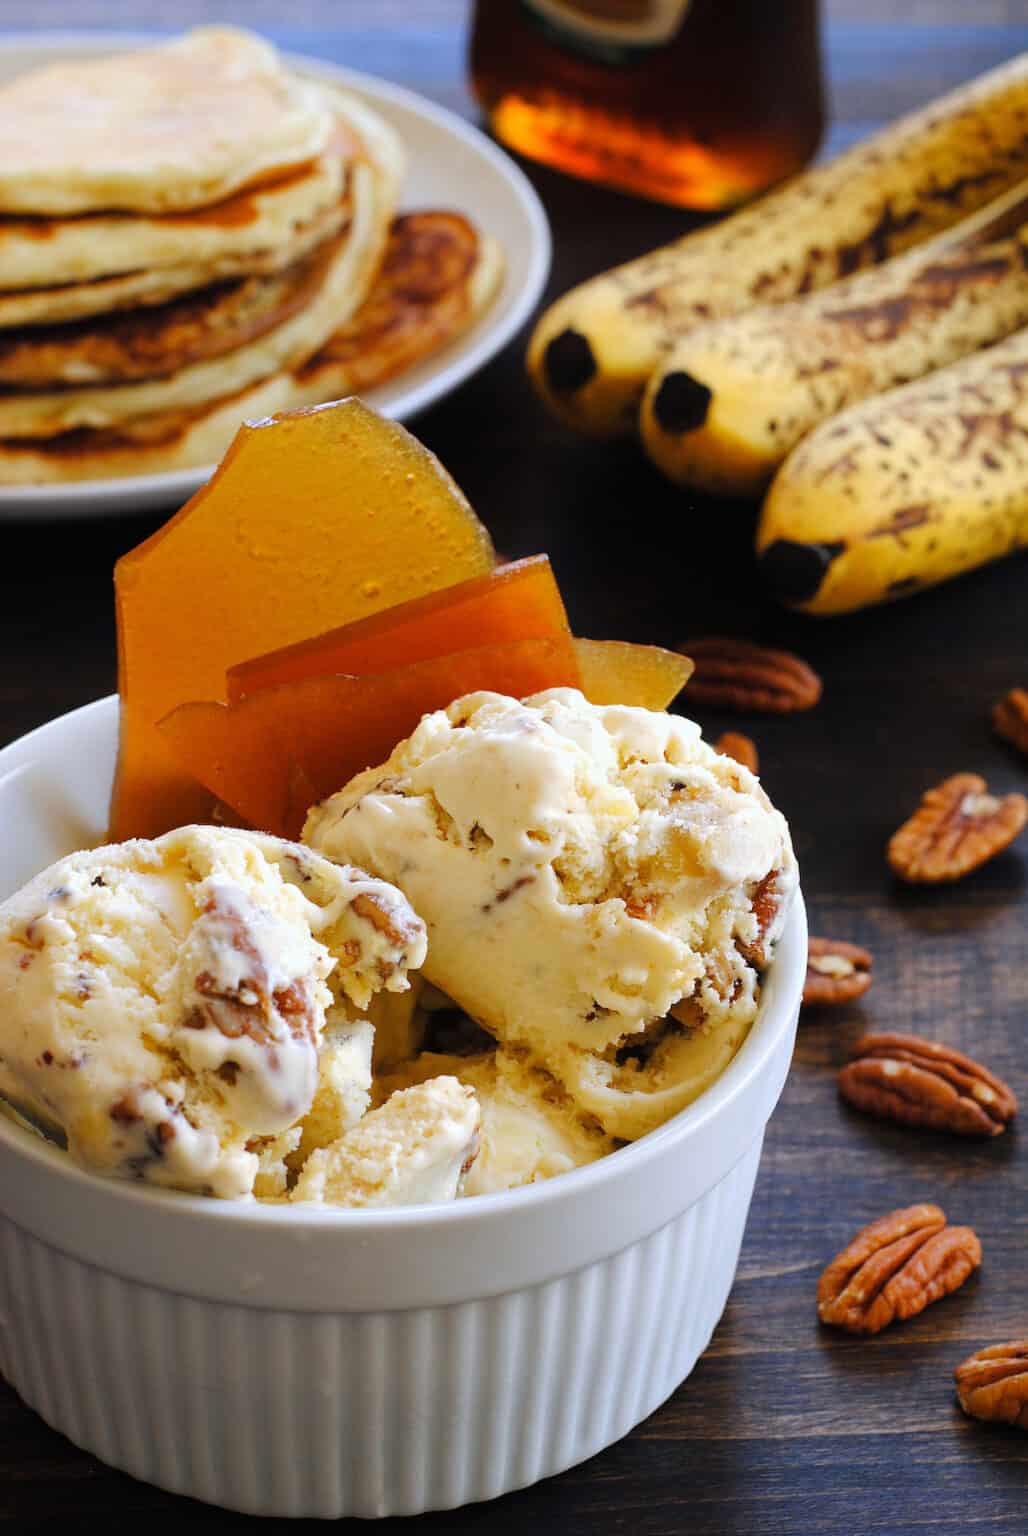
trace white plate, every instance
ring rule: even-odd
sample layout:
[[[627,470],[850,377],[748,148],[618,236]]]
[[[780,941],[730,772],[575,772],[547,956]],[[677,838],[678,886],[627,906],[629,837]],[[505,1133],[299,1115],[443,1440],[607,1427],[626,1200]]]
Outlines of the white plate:
[[[507,268],[501,291],[474,328],[430,358],[364,397],[380,413],[404,421],[446,395],[493,357],[523,325],[536,306],[549,271],[551,245],[547,218],[533,188],[512,160],[473,127],[445,109],[399,86],[323,61],[287,53],[288,62],[304,74],[345,86],[363,99],[399,132],[408,153],[408,172],[401,197],[401,208],[442,207],[465,213],[502,244]],[[36,516],[69,518],[127,514],[182,503],[209,477],[213,466],[188,470],[54,486],[0,487],[0,520]],[[59,58],[95,56],[156,41],[153,36],[60,33],[43,36],[0,36],[0,81]]]

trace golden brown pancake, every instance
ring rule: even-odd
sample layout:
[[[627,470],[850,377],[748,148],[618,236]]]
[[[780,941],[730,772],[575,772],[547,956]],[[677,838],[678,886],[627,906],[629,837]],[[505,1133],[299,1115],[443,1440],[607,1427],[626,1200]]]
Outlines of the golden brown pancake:
[[[323,399],[341,393],[363,393],[391,379],[449,342],[475,319],[494,291],[503,266],[497,249],[461,214],[443,211],[423,211],[401,215],[393,221],[379,276],[361,307],[296,374],[299,387],[324,389]]]
[[[167,376],[190,364],[221,355],[267,333],[305,306],[321,284],[331,255],[339,241],[346,238],[346,231],[325,242],[281,272],[213,283],[160,305],[130,309],[103,316],[55,326],[0,330],[0,386],[7,388],[47,389],[59,384],[101,384]]]
[[[240,29],[210,26],[152,48],[61,61],[23,75],[0,86],[0,209],[27,213],[65,216],[111,208],[161,214],[218,201],[265,173],[307,162],[322,153],[332,132],[331,114],[317,88],[285,71],[271,44]]]
[[[7,438],[48,438],[79,428],[118,428],[137,419],[167,411],[201,408],[283,371],[292,370],[312,356],[363,301],[379,268],[396,202],[399,178],[390,164],[368,160],[355,161],[350,173],[351,218],[344,237],[329,242],[330,259],[322,281],[298,311],[255,338],[218,355],[199,359],[165,375],[111,383],[66,383],[42,388],[0,389],[0,436]]]
[[[157,215],[112,211],[62,218],[33,217],[0,213],[0,284],[4,289],[25,290],[54,287],[137,271],[156,271],[185,265],[211,268],[209,280],[217,275],[216,263],[253,256],[259,260],[282,249],[291,260],[306,227],[337,206],[346,184],[347,170],[364,150],[359,136],[348,124],[349,99],[333,92],[334,133],[326,152],[309,164],[259,178],[219,202],[194,209]]]
[[[266,250],[224,253],[210,261],[140,269],[39,288],[0,288],[0,330],[55,325],[144,305],[158,305],[189,291],[209,287],[212,283],[240,275],[266,275],[284,270],[340,230],[347,217],[346,199],[338,199],[336,204],[296,228],[290,241]]]
[[[0,484],[52,483],[156,473],[212,463],[224,452],[240,422],[357,391],[367,392],[437,352],[473,324],[494,295],[502,272],[502,257],[495,242],[479,233],[462,215],[442,211],[423,211],[394,218],[378,279],[362,305],[308,363],[290,372],[281,372],[253,387],[224,396],[204,407],[155,413],[108,430],[78,429],[41,441],[28,439],[0,441]]]

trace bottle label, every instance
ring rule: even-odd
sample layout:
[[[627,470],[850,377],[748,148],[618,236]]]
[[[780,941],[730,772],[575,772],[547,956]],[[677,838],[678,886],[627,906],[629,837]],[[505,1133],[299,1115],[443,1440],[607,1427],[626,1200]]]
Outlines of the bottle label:
[[[521,0],[525,7],[554,40],[613,63],[622,62],[631,56],[666,44],[677,32],[690,5],[690,0]]]

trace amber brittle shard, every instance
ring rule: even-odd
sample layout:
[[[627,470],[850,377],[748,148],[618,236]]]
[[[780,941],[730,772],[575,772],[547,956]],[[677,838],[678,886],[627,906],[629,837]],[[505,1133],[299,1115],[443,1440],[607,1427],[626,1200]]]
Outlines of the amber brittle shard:
[[[230,703],[264,688],[331,674],[369,675],[455,652],[514,640],[558,637],[570,633],[563,602],[547,556],[539,555],[503,565],[495,570],[270,653],[262,654],[229,670],[225,693]]]
[[[109,836],[151,836],[207,814],[211,797],[185,771],[156,727],[159,720],[189,700],[222,700],[227,671],[241,661],[489,571],[494,559],[488,534],[443,466],[404,429],[352,399],[242,426],[213,480],[158,532],[119,561],[115,573],[119,638],[120,744]]]
[[[595,705],[626,704],[659,711],[667,709],[688,681],[693,671],[693,663],[687,656],[658,647],[619,641],[601,641],[577,639],[575,643],[581,677],[582,693]]]

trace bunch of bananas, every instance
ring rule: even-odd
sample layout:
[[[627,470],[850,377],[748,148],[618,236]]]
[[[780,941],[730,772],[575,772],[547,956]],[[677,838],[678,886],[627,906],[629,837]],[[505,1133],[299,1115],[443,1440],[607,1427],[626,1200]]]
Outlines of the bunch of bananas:
[[[528,370],[545,402],[567,425],[597,438],[639,430],[649,455],[672,480],[717,495],[766,495],[757,533],[757,552],[772,586],[785,602],[813,613],[838,613],[897,597],[1028,544],[1028,54],[1023,54],[720,222],[591,280],[568,293],[542,316],[529,347]]]

